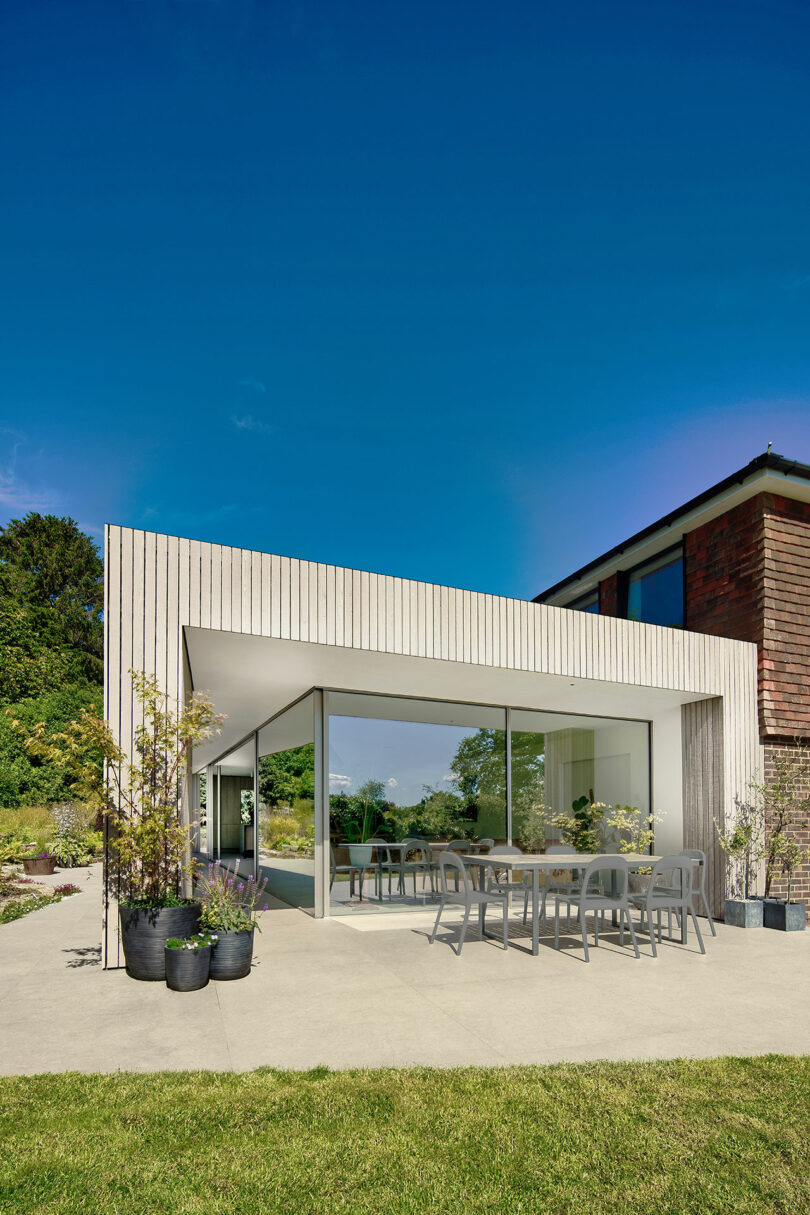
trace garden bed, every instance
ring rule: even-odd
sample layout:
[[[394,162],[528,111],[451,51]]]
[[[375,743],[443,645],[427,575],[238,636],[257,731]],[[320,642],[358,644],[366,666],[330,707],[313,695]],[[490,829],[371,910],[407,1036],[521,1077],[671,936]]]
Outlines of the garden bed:
[[[39,882],[34,878],[27,877],[18,869],[11,867],[0,868],[0,924],[9,923],[43,907],[59,901],[63,898],[75,893],[80,893],[80,888],[70,883],[55,885]]]

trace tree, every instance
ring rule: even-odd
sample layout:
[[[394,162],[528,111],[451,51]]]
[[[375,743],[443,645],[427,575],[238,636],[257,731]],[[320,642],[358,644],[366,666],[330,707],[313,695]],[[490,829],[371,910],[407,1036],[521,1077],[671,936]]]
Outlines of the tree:
[[[259,801],[270,807],[292,806],[298,798],[314,799],[314,743],[308,743],[303,746],[261,757],[259,761]]]
[[[36,639],[41,649],[66,653],[76,666],[75,675],[100,685],[103,678],[103,563],[97,547],[72,519],[30,512],[23,520],[15,519],[0,529],[0,597],[4,615],[11,611],[16,615],[18,628]],[[18,643],[11,639],[12,648]]]

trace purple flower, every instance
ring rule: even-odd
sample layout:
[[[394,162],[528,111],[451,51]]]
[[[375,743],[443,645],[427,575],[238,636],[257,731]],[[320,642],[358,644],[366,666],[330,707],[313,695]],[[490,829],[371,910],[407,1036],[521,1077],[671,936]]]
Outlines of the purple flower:
[[[263,908],[264,912],[268,910],[268,904],[265,904]]]

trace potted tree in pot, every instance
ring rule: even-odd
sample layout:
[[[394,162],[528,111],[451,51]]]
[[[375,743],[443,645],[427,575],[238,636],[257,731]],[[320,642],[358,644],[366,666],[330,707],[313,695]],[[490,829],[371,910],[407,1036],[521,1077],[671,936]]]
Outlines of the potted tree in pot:
[[[762,856],[764,824],[760,806],[752,802],[744,802],[736,798],[736,819],[728,832],[714,820],[720,846],[726,856],[726,873],[728,896],[725,901],[724,917],[726,924],[746,928],[763,927],[763,901],[754,896],[757,863]]]
[[[765,927],[785,931],[804,931],[806,926],[806,911],[804,903],[791,901],[793,873],[798,866],[810,861],[810,850],[802,849],[791,832],[782,832],[779,847],[773,861],[780,869],[787,882],[787,896],[785,900],[777,898],[766,898],[763,904]]]
[[[119,910],[126,969],[133,978],[165,981],[165,947],[167,939],[191,937],[198,928],[201,910],[199,902],[189,897],[192,876],[190,825],[184,814],[185,771],[192,747],[219,732],[223,718],[215,713],[209,699],[197,692],[181,710],[172,706],[155,677],[142,672],[130,671],[134,696],[140,710],[140,722],[133,731],[133,757],[129,757],[117,742],[109,725],[96,712],[85,710],[79,720],[70,724],[65,732],[46,737],[44,725],[39,725],[27,740],[29,751],[69,770],[77,800],[97,806],[104,815],[108,842],[108,863],[115,866],[119,880]]]
[[[265,878],[260,883],[252,875],[245,880],[240,878],[237,871],[216,862],[208,866],[207,873],[199,878],[199,893],[202,903],[202,924],[207,931],[217,934],[217,941],[211,957],[210,977],[217,980],[231,980],[245,977],[250,971],[253,956],[254,934],[258,926],[255,917],[257,906],[264,895],[267,883]]]

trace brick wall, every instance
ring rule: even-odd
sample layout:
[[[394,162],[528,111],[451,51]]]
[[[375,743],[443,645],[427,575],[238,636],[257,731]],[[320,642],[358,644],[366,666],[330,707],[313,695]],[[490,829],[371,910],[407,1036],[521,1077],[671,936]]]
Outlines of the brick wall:
[[[618,574],[614,574],[599,583],[599,614],[614,617],[618,616]]]
[[[763,636],[763,595],[765,495],[757,496],[687,534],[684,540],[684,567],[686,587],[686,629],[762,644]]]
[[[810,918],[810,864],[805,864],[794,872],[791,891],[792,900],[805,902],[808,918]],[[766,743],[764,747],[764,774],[767,781],[773,780],[776,771],[775,761],[778,755],[786,756],[795,753],[796,749],[795,745],[784,743]],[[784,898],[787,894],[787,880],[780,875],[774,877],[770,893],[774,896]],[[806,822],[803,827],[795,835],[801,847],[806,850],[810,849],[810,822]],[[806,794],[807,789],[801,791]]]
[[[759,687],[762,739],[810,738],[810,504],[768,495],[765,502],[764,525],[763,632],[761,650]]]

